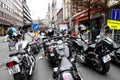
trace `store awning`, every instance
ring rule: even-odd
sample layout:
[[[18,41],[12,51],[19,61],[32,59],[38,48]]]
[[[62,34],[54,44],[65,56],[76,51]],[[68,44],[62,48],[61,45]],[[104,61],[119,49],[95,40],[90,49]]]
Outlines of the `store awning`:
[[[11,23],[4,22],[0,21],[0,24],[8,26],[11,26]]]
[[[69,20],[66,20],[62,23],[69,23]]]
[[[86,17],[83,17],[78,20],[80,21],[88,20],[88,19],[87,15]]]

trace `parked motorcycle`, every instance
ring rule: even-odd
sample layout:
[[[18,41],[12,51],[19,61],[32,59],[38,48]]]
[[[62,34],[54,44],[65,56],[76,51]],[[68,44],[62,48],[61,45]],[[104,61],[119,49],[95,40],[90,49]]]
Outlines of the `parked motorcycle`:
[[[33,37],[31,42],[29,44],[31,48],[31,52],[34,54],[38,54],[39,53],[41,48],[42,48],[40,38],[37,38]]]
[[[42,43],[41,37],[39,35],[37,36],[33,36],[28,33],[28,34],[32,39],[30,43],[29,43],[31,48],[31,52],[34,54],[38,54],[40,51],[40,50],[42,47],[41,43]]]
[[[70,62],[67,57],[63,56],[61,56],[61,61],[59,67],[55,68],[54,67],[53,77],[54,79],[59,80],[83,80],[83,79],[77,69],[75,65]]]
[[[45,57],[46,57],[49,62],[50,62],[53,67],[59,66],[58,65],[58,59],[57,55],[55,51],[56,45],[56,41],[55,43],[54,39],[50,39],[48,43],[46,45]]]
[[[101,73],[104,74],[108,72],[110,68],[110,60],[111,62],[110,51],[103,45],[105,45],[104,41],[101,41],[96,43],[86,44],[87,42],[80,36],[81,37],[77,39],[77,38],[73,40],[73,45],[77,55],[77,57],[81,63],[85,64],[89,64],[91,66],[96,70]]]
[[[119,63],[120,63],[120,53],[119,49],[120,51],[120,46],[113,40],[106,35],[107,34],[101,34],[103,35],[98,35],[96,41],[100,43],[104,43],[104,45],[103,46],[107,49],[105,50],[109,50],[112,62]]]
[[[7,62],[6,63],[7,69],[10,75],[13,75],[14,79],[15,80],[28,80],[31,75],[32,75],[35,68],[36,61],[34,56],[29,52],[30,50],[29,51],[29,46],[27,42],[22,40],[20,42],[19,40],[17,44],[16,45],[16,49],[17,51],[16,52],[9,55],[9,58]]]

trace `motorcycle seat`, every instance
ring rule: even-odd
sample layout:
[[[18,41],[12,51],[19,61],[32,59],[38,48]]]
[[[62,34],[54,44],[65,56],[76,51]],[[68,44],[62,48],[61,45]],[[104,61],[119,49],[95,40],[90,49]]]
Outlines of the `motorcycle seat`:
[[[63,57],[61,61],[61,64],[59,70],[61,71],[70,70],[71,68],[72,67],[73,67],[69,60],[65,57]]]
[[[116,53],[120,55],[120,50],[119,48],[116,52]]]
[[[20,54],[24,54],[26,52],[15,52],[17,53],[13,53],[9,54],[9,57],[16,56]]]
[[[94,48],[96,47],[96,44],[94,43],[90,45],[89,46],[89,47]]]

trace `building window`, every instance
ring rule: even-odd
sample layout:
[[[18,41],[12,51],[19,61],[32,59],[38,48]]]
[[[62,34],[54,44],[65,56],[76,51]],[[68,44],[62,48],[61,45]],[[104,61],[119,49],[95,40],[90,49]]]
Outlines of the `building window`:
[[[0,6],[3,7],[3,3],[1,2],[0,1]]]
[[[3,4],[3,8],[5,9],[5,4]]]

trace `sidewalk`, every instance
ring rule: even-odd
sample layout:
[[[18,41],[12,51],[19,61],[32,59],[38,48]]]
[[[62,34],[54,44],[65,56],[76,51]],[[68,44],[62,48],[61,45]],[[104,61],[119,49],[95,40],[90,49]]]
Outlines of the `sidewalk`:
[[[0,36],[0,43],[4,41],[3,40],[5,36]]]

